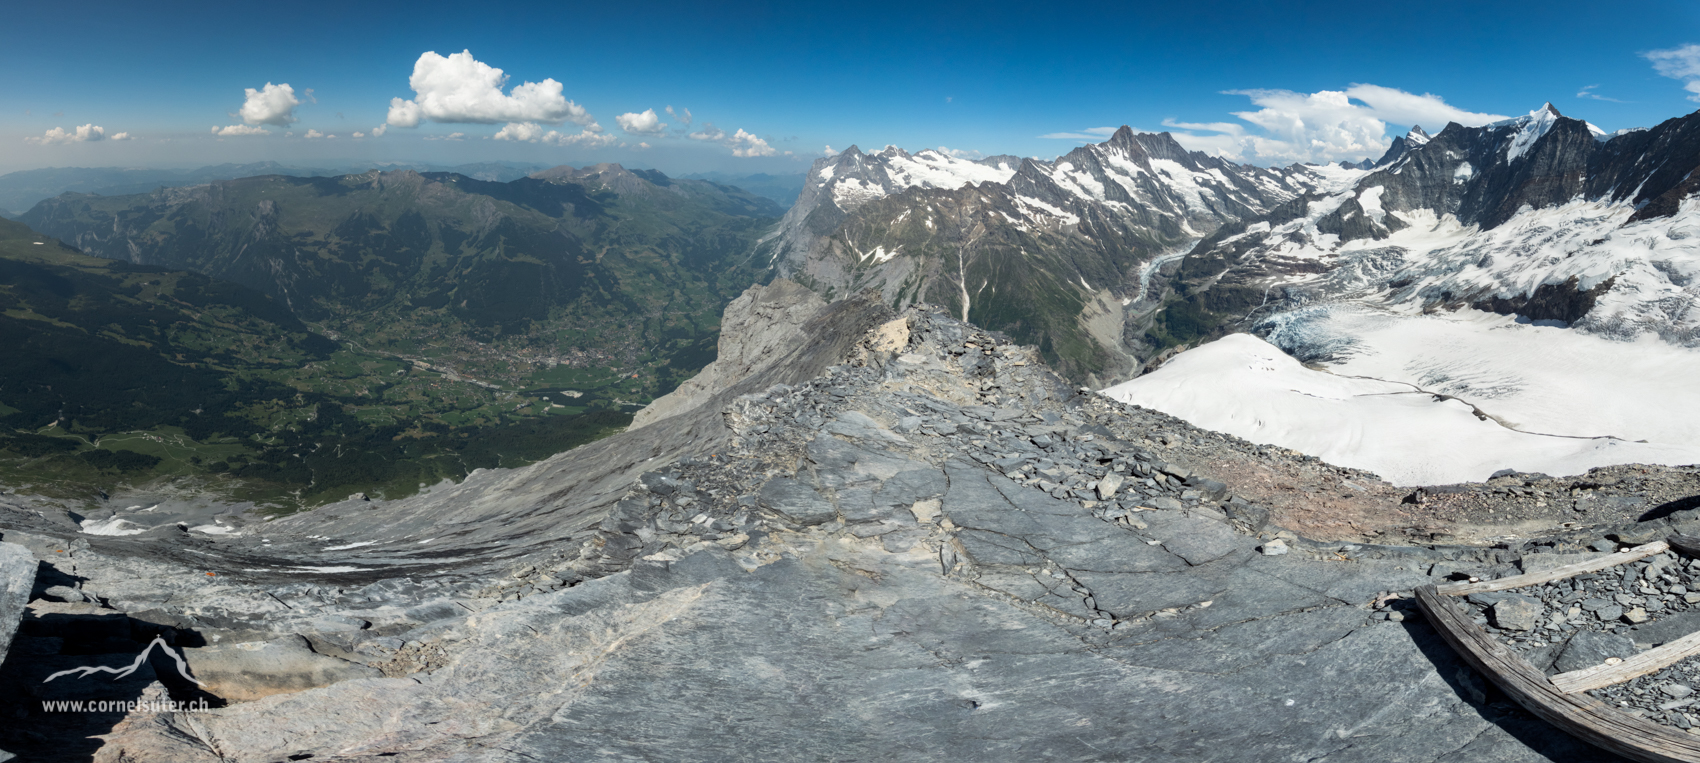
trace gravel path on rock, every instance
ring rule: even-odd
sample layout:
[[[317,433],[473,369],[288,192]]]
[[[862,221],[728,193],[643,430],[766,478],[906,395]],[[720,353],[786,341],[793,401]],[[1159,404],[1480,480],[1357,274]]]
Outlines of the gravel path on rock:
[[[1478,624],[1550,676],[1628,657],[1700,630],[1700,562],[1668,551],[1635,562],[1540,585],[1498,592],[1472,594],[1465,598]],[[1592,690],[1589,694],[1630,714],[1700,734],[1700,658],[1688,658],[1655,673],[1620,684]]]

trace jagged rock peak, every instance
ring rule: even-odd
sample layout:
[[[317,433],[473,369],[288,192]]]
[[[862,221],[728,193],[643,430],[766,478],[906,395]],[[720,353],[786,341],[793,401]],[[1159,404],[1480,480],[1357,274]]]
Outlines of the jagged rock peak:
[[[1388,149],[1381,158],[1372,161],[1367,159],[1358,163],[1340,162],[1340,166],[1350,169],[1370,170],[1388,166],[1402,158],[1410,152],[1429,143],[1432,137],[1418,125],[1413,125],[1406,134],[1391,141]]]
[[[1108,142],[1115,145],[1127,145],[1133,143],[1136,134],[1129,126],[1124,124],[1111,137]]]

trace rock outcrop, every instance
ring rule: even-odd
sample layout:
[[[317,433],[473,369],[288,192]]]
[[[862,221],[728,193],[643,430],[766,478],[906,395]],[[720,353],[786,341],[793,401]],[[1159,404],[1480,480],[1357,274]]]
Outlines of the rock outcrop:
[[[753,287],[728,305],[721,323],[721,333],[716,360],[672,392],[654,401],[635,415],[629,429],[635,430],[659,420],[701,407],[716,394],[766,369],[778,358],[794,350],[810,338],[802,331],[803,324],[826,306],[826,302],[805,288],[781,277],[765,287]]]
[[[27,545],[82,602],[36,600],[40,612],[95,619],[26,627],[32,661],[7,660],[0,677],[1,709],[33,722],[0,730],[0,743],[51,759],[117,761],[763,759],[1007,759],[1441,761],[1595,760],[1594,752],[1504,702],[1391,593],[1451,575],[1504,575],[1531,550],[1582,554],[1609,528],[1578,528],[1515,544],[1374,545],[1363,538],[1429,524],[1440,499],[1415,503],[1368,475],[1196,429],[1167,416],[1080,391],[1046,369],[1035,352],[924,307],[897,314],[867,296],[814,307],[782,283],[747,294],[749,308],[792,323],[726,355],[750,371],[706,380],[673,414],[526,469],[483,474],[406,502],[338,505],[207,539],[185,533],[67,539],[71,520],[12,495],[0,500],[5,539]],[[124,664],[152,638],[169,636],[220,706],[194,712],[150,707],[74,724],[42,713],[36,701],[98,690],[88,679],[40,681],[51,664]],[[291,652],[258,685],[333,659],[362,664],[296,692],[258,692],[209,657],[282,638]],[[156,664],[125,686],[126,700],[200,697]],[[1692,508],[1676,507],[1656,521],[1609,530],[1623,539],[1697,525]],[[1474,485],[1443,496],[1496,496],[1495,487]],[[1464,541],[1505,531],[1449,526]]]
[[[5,655],[15,633],[35,582],[36,562],[33,556],[23,547],[10,543],[0,543],[0,658]]]

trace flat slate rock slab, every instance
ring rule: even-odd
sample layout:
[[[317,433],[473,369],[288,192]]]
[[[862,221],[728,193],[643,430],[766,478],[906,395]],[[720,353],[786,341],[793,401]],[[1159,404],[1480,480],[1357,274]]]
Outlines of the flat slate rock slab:
[[[24,615],[24,610],[35,581],[37,562],[33,554],[23,547],[12,543],[0,542],[0,658],[4,657]]]

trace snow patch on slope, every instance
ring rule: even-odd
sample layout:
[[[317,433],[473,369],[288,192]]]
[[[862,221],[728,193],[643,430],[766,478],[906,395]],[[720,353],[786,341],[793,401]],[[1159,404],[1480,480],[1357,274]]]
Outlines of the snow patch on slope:
[[[80,524],[80,531],[85,534],[103,536],[124,536],[140,534],[150,529],[121,518],[117,516],[102,520],[84,519]]]
[[[922,187],[953,189],[984,182],[1007,183],[1016,172],[1003,163],[995,167],[957,158],[932,150],[924,150],[912,156],[900,151],[888,158],[889,172],[893,180],[898,183],[899,188]]]
[[[1344,168],[1337,165],[1303,165],[1302,170],[1314,177],[1316,190],[1322,193],[1331,195],[1339,193],[1353,187],[1365,176],[1369,174],[1370,170]]]

